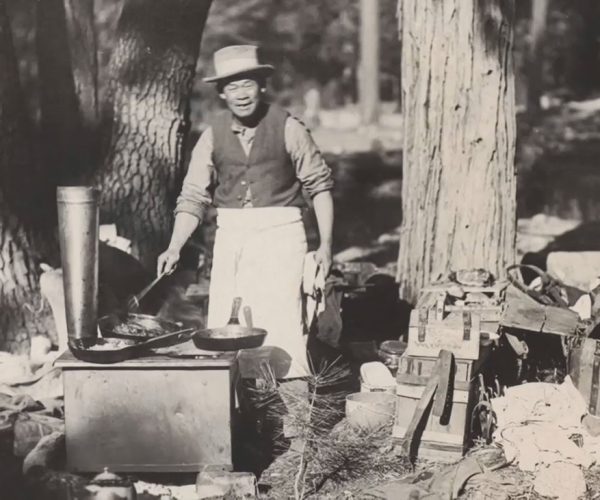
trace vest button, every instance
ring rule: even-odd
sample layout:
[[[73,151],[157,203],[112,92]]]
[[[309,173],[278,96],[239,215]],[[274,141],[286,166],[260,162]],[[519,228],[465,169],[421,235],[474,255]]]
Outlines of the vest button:
[[[237,199],[241,201],[243,198],[240,194],[239,196],[238,194]]]
[[[242,180],[241,183],[242,186],[246,186],[247,184],[248,183],[244,180]]]

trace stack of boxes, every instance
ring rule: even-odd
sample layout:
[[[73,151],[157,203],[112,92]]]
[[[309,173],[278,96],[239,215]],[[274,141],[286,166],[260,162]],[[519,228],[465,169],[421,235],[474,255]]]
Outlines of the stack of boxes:
[[[471,441],[471,414],[479,398],[479,384],[475,383],[480,374],[485,372],[498,330],[505,283],[499,283],[489,286],[464,286],[456,293],[457,283],[441,283],[428,287],[422,291],[416,307],[411,313],[407,349],[400,361],[396,379],[396,392],[399,397],[393,435],[397,440],[402,441],[429,379],[433,374],[440,350],[444,349],[452,352],[454,359],[450,380],[451,396],[449,418],[442,422],[440,418],[429,414],[420,442],[419,457],[450,461],[461,457]]]

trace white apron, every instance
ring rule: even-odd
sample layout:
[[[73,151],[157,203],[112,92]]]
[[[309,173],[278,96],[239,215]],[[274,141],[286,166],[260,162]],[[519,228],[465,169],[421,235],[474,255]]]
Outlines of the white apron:
[[[301,291],[304,261],[307,249],[306,237],[300,209],[295,207],[262,207],[238,209],[218,209],[217,222],[209,296],[208,328],[224,326],[229,320],[233,297],[242,297],[242,307],[251,306],[254,327],[263,328],[268,332],[263,345],[275,346],[285,350],[293,360],[287,378],[303,377],[308,374],[306,347],[302,317],[302,302]],[[245,324],[244,316],[240,313],[240,323]]]

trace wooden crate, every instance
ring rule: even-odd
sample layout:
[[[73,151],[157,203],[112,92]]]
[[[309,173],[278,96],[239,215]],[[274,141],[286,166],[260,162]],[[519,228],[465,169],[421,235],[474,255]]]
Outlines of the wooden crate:
[[[419,445],[419,457],[444,461],[452,461],[460,458],[471,443],[471,420],[473,410],[479,399],[479,387],[476,379],[480,373],[487,373],[489,366],[488,362],[493,348],[489,344],[481,346],[479,360],[454,359],[453,399],[449,421],[443,426],[438,419],[430,414]],[[399,398],[393,431],[393,437],[401,443],[405,433],[428,381],[432,374],[438,358],[430,357],[403,355],[400,360],[396,380],[396,392]]]
[[[438,419],[430,415],[422,435],[418,451],[418,458],[433,459],[439,461],[453,461],[461,458],[469,444],[469,436],[470,416],[475,404],[474,391],[465,383],[457,383],[454,388],[450,418],[446,425],[442,425]],[[399,383],[396,388],[398,399],[396,407],[396,413],[392,436],[398,443],[402,442],[407,428],[412,418],[425,386]]]
[[[438,357],[422,356],[414,356],[406,354],[400,357],[397,374],[397,382],[420,385],[424,385],[431,375]],[[455,358],[455,381],[459,382],[469,382],[477,374],[488,359],[492,351],[492,344],[480,344],[479,357],[475,360]]]
[[[479,315],[483,324],[488,323],[497,323],[501,317],[504,294],[508,285],[507,281],[499,281],[489,286],[460,286],[467,296],[462,300],[452,299],[449,292],[456,284],[449,282],[444,282],[433,284],[423,288],[418,302],[417,307],[428,304],[430,308],[432,303],[436,305],[436,311],[439,315],[454,312],[468,311]]]
[[[580,322],[579,314],[569,309],[541,304],[534,299],[512,285],[506,290],[506,304],[500,322],[504,328],[563,335],[575,335]]]
[[[581,338],[574,341],[569,351],[569,372],[574,384],[582,395],[587,403],[590,414],[600,416],[600,343],[597,339]]]
[[[501,315],[502,298],[506,285],[503,281],[489,287],[462,287],[466,295],[464,299],[459,301],[448,294],[452,284],[442,283],[425,288],[422,292],[415,308],[411,313],[409,327],[407,354],[414,356],[424,356],[437,357],[441,349],[450,350],[458,359],[479,359],[481,333],[493,334],[497,332]]]
[[[437,358],[420,356],[413,356],[405,355],[400,358],[398,371],[396,377],[397,383],[401,384],[420,385],[424,385],[432,374]],[[474,360],[469,360],[455,359],[455,382],[467,382],[472,378]]]

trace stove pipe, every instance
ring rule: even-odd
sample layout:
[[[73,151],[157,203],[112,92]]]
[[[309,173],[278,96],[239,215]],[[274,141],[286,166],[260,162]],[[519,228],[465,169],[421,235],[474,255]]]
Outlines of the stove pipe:
[[[97,336],[98,259],[99,212],[98,207],[99,191],[89,186],[58,186],[57,193],[58,221],[65,301],[67,326],[69,341],[86,346],[94,343]]]

